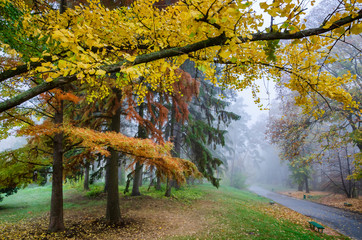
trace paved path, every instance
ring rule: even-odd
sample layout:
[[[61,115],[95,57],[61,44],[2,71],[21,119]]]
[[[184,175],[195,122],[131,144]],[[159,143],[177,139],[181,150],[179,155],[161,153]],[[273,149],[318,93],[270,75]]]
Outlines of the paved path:
[[[253,186],[248,189],[257,194],[261,195],[302,214],[312,218],[331,228],[335,229],[341,233],[354,239],[362,240],[362,215],[357,213],[353,213],[346,211],[323,205],[305,200],[301,200],[290,197],[272,192],[256,186]]]

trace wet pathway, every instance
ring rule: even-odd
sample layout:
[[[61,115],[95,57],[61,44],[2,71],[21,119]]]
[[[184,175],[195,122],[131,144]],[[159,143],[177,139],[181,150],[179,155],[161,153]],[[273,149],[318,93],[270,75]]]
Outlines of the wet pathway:
[[[329,227],[335,229],[339,232],[354,239],[362,240],[362,215],[357,213],[353,213],[346,211],[323,205],[305,200],[301,200],[293,198],[283,195],[272,192],[256,186],[253,186],[248,189],[257,194],[261,195],[289,208],[302,214],[312,218]]]

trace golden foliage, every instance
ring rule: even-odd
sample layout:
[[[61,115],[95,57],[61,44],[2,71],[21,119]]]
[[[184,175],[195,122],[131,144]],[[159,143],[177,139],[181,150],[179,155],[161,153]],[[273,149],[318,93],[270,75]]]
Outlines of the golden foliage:
[[[343,103],[348,107],[358,107],[349,94],[340,87],[353,79],[352,73],[347,73],[343,76],[335,77],[321,69],[317,62],[324,58],[326,64],[335,60],[329,53],[333,41],[343,35],[357,34],[362,31],[361,24],[356,21],[332,30],[332,33],[321,34],[317,32],[311,36],[278,43],[278,38],[270,34],[270,40],[266,37],[258,42],[260,31],[264,23],[263,15],[254,10],[259,6],[265,14],[285,19],[283,24],[270,27],[276,35],[283,39],[285,34],[294,34],[302,31],[306,28],[299,5],[293,1],[278,0],[271,3],[238,0],[225,3],[225,1],[187,0],[180,1],[176,4],[165,7],[155,7],[158,1],[152,0],[138,1],[130,6],[108,9],[98,1],[94,0],[84,5],[79,5],[68,9],[62,14],[50,8],[38,15],[26,10],[22,24],[29,39],[36,38],[46,46],[45,50],[39,50],[29,57],[32,63],[41,63],[41,65],[30,71],[27,76],[41,75],[45,81],[51,82],[59,77],[76,76],[80,84],[87,84],[88,99],[101,98],[109,94],[112,85],[105,77],[112,73],[117,75],[116,86],[120,88],[131,86],[134,92],[142,99],[147,95],[148,89],[175,92],[174,83],[178,81],[176,70],[187,58],[193,59],[211,82],[220,86],[240,90],[251,86],[256,94],[255,80],[265,76],[272,79],[279,79],[282,72],[290,75],[290,81],[285,85],[298,93],[297,104],[303,105],[308,111],[317,101],[316,95],[320,94]],[[356,4],[349,0],[343,0],[344,10],[335,12],[322,27],[328,30],[337,21],[350,17],[357,17],[360,13],[360,3]],[[229,64],[221,77],[216,77],[214,61]],[[187,48],[206,41],[216,42],[205,47],[200,47],[194,51],[178,50],[181,46]],[[171,58],[165,53],[172,48],[178,54],[170,53]],[[155,57],[144,61],[145,55]],[[164,72],[169,72],[166,78]],[[139,80],[142,75],[144,80]]]

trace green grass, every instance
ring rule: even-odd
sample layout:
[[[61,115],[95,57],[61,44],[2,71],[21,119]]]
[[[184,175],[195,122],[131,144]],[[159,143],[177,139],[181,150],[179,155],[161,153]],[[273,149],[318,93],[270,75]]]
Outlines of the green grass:
[[[0,221],[7,221],[11,222],[20,220],[21,219],[41,214],[49,210],[49,206],[51,194],[51,186],[47,186],[43,187],[27,187],[29,188],[19,190],[16,194],[4,198],[4,199],[0,204]]]
[[[201,191],[197,188],[188,186],[183,186],[178,189],[178,190],[173,188],[172,191],[172,199],[180,201],[191,204],[194,200],[197,200],[201,198],[207,193],[203,191]],[[162,187],[161,191],[156,191],[154,187],[151,187],[149,191],[147,186],[146,184],[141,187],[140,188],[140,192],[144,195],[150,196],[154,198],[163,198],[167,199],[168,198],[164,196],[165,194],[165,185],[160,186]],[[121,186],[120,187],[120,192],[123,193],[125,187]],[[130,193],[126,194],[130,196]],[[130,191],[132,190],[131,188]]]
[[[0,204],[0,221],[15,222],[25,218],[29,218],[39,216],[50,211],[51,185],[47,185],[45,186],[30,186],[24,189],[21,189],[15,194],[5,198]],[[83,191],[83,184],[80,182],[70,183],[64,184],[64,209],[75,208],[104,204],[106,200],[97,198],[99,196],[103,193],[103,183],[97,183],[90,186],[90,192]],[[194,200],[199,199],[204,195],[204,192],[186,186],[179,189],[181,190],[172,190],[172,198],[185,203],[190,203]],[[156,198],[164,198],[164,192],[165,186],[162,186],[162,191],[156,191],[152,186],[148,192],[148,186],[146,184],[140,188],[140,192],[144,195],[150,196]],[[80,201],[72,201],[70,200],[77,196],[87,196],[88,199]],[[123,196],[124,186],[120,186],[119,189],[121,195]]]
[[[17,193],[5,198],[0,204],[0,221],[16,222],[22,219],[36,217],[48,212],[49,212],[50,208],[51,190],[51,185],[44,186],[30,186],[24,189],[20,189]],[[104,203],[104,201],[70,201],[71,198],[84,195],[86,193],[79,191],[78,185],[70,184],[64,184],[64,209],[75,208],[96,205]]]
[[[216,190],[210,186],[204,185],[196,188],[209,193],[208,199],[213,199],[218,206],[213,212],[213,216],[218,219],[217,224],[214,228],[207,233],[202,233],[195,236],[179,237],[174,239],[304,239],[349,239],[345,237],[334,237],[307,230],[302,226],[291,222],[287,220],[282,221],[278,220],[271,216],[267,215],[256,208],[252,207],[258,204],[268,204],[269,200],[247,191],[242,191],[235,189],[226,187],[222,187],[218,190]]]
[[[172,190],[173,196],[172,201],[180,201],[186,204],[193,204],[195,200],[202,200],[210,202],[213,207],[208,210],[208,217],[215,220],[215,224],[210,228],[196,235],[180,237],[174,239],[348,239],[343,237],[335,237],[329,236],[308,230],[303,226],[284,220],[279,220],[271,216],[266,214],[257,207],[263,205],[269,206],[269,200],[247,191],[243,191],[228,187],[215,188],[208,184],[188,187],[183,187],[179,190]],[[46,186],[42,187],[30,187],[20,190],[17,194],[7,197],[0,204],[0,223],[5,221],[10,222],[15,222],[21,219],[31,218],[45,213],[49,211],[51,191],[51,186]],[[105,205],[104,198],[95,198],[91,197],[85,198],[86,192],[81,190],[81,184],[66,184],[64,188],[65,202],[65,209],[69,208],[81,210],[88,206],[101,205]],[[164,191],[157,191],[152,188],[147,192],[148,186],[144,185],[140,190],[143,194],[156,198],[164,198]],[[91,187],[91,191],[97,192],[101,189],[101,183]],[[121,186],[119,191],[123,194],[124,187]],[[82,197],[77,200],[77,196],[84,196]]]

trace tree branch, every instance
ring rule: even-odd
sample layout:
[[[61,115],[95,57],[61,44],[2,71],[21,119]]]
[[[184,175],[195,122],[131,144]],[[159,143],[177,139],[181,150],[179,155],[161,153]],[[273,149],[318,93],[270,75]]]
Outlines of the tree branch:
[[[137,56],[135,60],[132,62],[125,60],[112,65],[106,65],[100,68],[104,70],[109,74],[112,73],[119,72],[123,69],[128,67],[161,59],[174,57],[194,52],[206,48],[215,46],[226,45],[229,39],[224,34],[182,47],[177,47],[161,50],[157,52],[150,53]],[[332,25],[327,28],[319,27],[305,30],[294,33],[284,32],[256,33],[252,34],[250,39],[246,37],[239,37],[239,39],[242,43],[267,40],[268,41],[280,39],[298,39],[321,34],[328,32],[362,18],[362,9],[355,17],[349,16],[335,21]],[[45,82],[14,97],[0,103],[0,112],[5,111],[22,103],[44,92],[72,82],[77,79],[76,75],[72,75],[65,77],[60,77],[50,82]],[[9,73],[7,76],[14,76]],[[1,75],[0,79],[3,79],[2,74]]]

